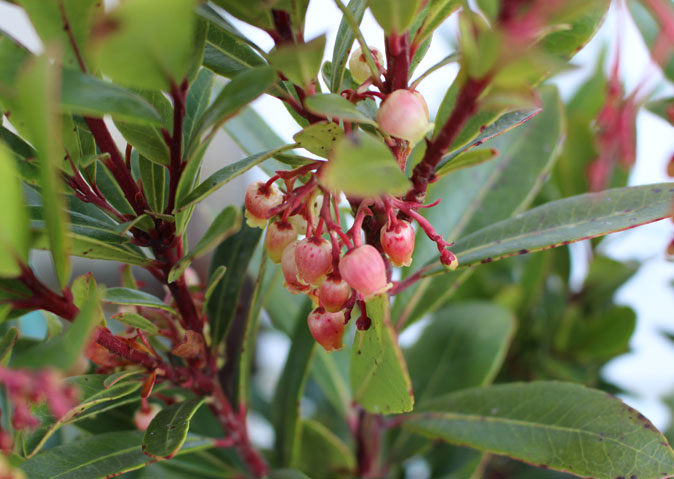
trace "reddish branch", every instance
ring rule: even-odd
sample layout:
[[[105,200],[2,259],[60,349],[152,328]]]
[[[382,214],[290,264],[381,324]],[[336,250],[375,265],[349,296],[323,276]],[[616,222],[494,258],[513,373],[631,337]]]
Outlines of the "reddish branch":
[[[411,52],[409,42],[409,33],[407,32],[401,35],[391,34],[386,40],[386,54],[387,58],[386,87],[389,92],[399,89],[407,89],[408,83],[411,57],[410,59]]]

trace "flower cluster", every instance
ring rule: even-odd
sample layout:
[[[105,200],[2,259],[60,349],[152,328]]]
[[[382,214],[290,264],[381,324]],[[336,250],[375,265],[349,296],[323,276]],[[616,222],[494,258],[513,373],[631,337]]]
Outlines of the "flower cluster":
[[[416,210],[422,206],[389,196],[351,201],[356,211],[352,226],[344,229],[339,208],[340,195],[330,191],[320,183],[321,169],[327,162],[317,161],[294,170],[277,172],[270,180],[253,183],[247,189],[245,200],[247,221],[250,226],[266,227],[265,247],[271,260],[281,265],[286,287],[292,294],[306,294],[312,299],[316,307],[307,319],[312,336],[328,351],[341,349],[344,330],[357,303],[362,314],[357,323],[358,329],[367,329],[370,323],[365,313],[365,301],[392,288],[390,266],[410,266],[415,246],[415,231],[408,219],[414,219],[431,239],[437,243],[442,262],[450,268],[457,267],[456,257],[447,249],[449,245]],[[378,228],[377,245],[363,243],[363,222],[370,217],[368,228]]]

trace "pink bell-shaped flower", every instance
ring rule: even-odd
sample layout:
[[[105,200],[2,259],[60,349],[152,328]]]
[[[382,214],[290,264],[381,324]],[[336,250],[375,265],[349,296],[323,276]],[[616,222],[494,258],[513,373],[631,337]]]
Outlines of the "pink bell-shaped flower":
[[[326,312],[321,306],[310,313],[307,320],[309,329],[313,337],[325,350],[329,352],[342,349],[343,345],[343,338],[345,327],[345,317],[343,312]]]
[[[399,219],[395,225],[386,224],[381,230],[380,235],[380,240],[383,250],[388,256],[392,264],[397,267],[406,266],[410,266],[415,246],[415,232],[410,223]]]
[[[350,286],[361,294],[366,299],[386,291],[388,288],[386,268],[383,258],[377,249],[370,245],[366,244],[357,247],[346,253],[341,259],[339,265],[339,271],[341,276]]]

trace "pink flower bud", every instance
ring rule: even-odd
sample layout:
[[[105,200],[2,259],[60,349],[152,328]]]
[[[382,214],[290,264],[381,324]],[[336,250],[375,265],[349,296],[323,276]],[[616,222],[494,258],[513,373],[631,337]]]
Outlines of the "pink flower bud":
[[[343,347],[343,336],[345,328],[345,318],[343,312],[326,312],[323,308],[319,307],[309,314],[308,319],[308,323],[309,329],[314,339],[328,352],[338,350]]]
[[[459,265],[458,259],[451,251],[447,250],[443,250],[441,253],[441,261],[449,270],[453,271],[457,269]]]
[[[415,232],[409,222],[399,219],[395,225],[388,224],[383,227],[380,232],[380,240],[383,249],[389,257],[392,264],[398,267],[403,266],[410,266],[415,246]]]
[[[294,241],[285,248],[282,254],[281,266],[285,281],[285,286],[291,293],[296,294],[302,293],[309,289],[308,286],[301,284],[297,277],[298,272],[295,257],[295,252],[299,243],[298,241]]]
[[[272,261],[277,264],[281,262],[283,252],[289,244],[296,240],[297,236],[297,232],[289,222],[285,221],[278,221],[271,223],[267,229],[265,240],[265,245],[269,256]]]
[[[418,92],[412,92],[408,90],[394,90],[381,105],[376,116],[377,121],[381,130],[388,135],[406,140],[413,144],[421,140],[430,128],[428,108],[424,99]]]
[[[352,54],[349,61],[349,69],[354,80],[360,84],[364,82],[373,75],[372,73],[360,46]],[[369,47],[374,59],[377,64],[378,68],[383,69],[384,61],[383,55],[377,48]]]
[[[245,202],[247,222],[251,227],[259,227],[264,228],[268,219],[273,216],[272,210],[283,202],[283,194],[274,184],[267,186],[265,182],[259,181],[248,186],[245,197]]]
[[[342,310],[351,295],[352,289],[346,282],[336,275],[329,275],[321,285],[319,292],[319,304],[329,312],[336,312]]]
[[[297,267],[298,277],[303,283],[313,285],[319,285],[330,271],[332,267],[332,246],[330,242],[322,238],[311,237],[299,241],[295,253],[295,258]]]
[[[339,265],[339,272],[343,279],[353,288],[366,298],[382,293],[388,289],[386,267],[383,259],[377,249],[370,245],[366,244],[355,248],[345,254],[341,259]]]
[[[161,409],[161,407],[155,404],[149,404],[145,411],[142,407],[134,413],[133,420],[134,424],[138,430],[145,431],[148,427],[151,422]]]

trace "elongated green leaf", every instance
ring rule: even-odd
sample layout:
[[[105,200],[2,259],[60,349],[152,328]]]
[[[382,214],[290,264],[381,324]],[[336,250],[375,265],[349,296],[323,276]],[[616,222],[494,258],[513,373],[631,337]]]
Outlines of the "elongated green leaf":
[[[239,19],[263,29],[269,29],[273,30],[274,26],[273,19],[270,6],[276,5],[277,1],[268,2],[267,0],[251,0],[247,2],[242,2],[239,0],[215,0],[214,3],[223,8],[230,14]]]
[[[140,329],[147,332],[151,334],[156,334],[159,332],[159,328],[156,325],[146,318],[136,313],[132,313],[121,313],[113,316],[112,318],[122,323],[132,327]]]
[[[103,301],[115,304],[129,305],[134,306],[152,307],[162,309],[173,312],[173,309],[158,298],[146,292],[120,287],[117,287],[106,289],[103,295]]]
[[[18,329],[15,327],[11,327],[3,336],[0,340],[0,364],[6,366],[10,359],[12,350],[18,336]]]
[[[206,398],[195,398],[178,403],[161,410],[151,422],[144,434],[143,441],[143,452],[151,457],[169,459],[175,455],[182,447],[186,440],[191,418],[197,410],[204,402]]]
[[[204,65],[211,70],[219,75],[229,78],[242,71],[251,68],[266,65],[265,60],[257,53],[248,40],[239,33],[236,29],[211,7],[207,5],[202,5],[197,10],[197,14],[202,18],[208,21],[209,26],[207,37],[207,42],[204,53]]]
[[[181,258],[169,272],[169,282],[174,282],[181,276],[194,259],[204,255],[220,243],[240,230],[241,226],[241,213],[239,207],[229,206],[221,211],[211,223],[206,231],[199,241],[190,252]]]
[[[181,211],[196,204],[229,182],[238,177],[255,166],[275,156],[280,153],[295,147],[295,145],[286,145],[284,146],[253,155],[238,161],[219,170],[211,175],[179,202],[177,206],[177,210]]]
[[[141,468],[154,460],[143,453],[141,442],[143,433],[138,431],[122,431],[120,432],[111,432],[97,435],[52,448],[32,458],[21,465],[21,469],[32,479],[102,479]],[[179,453],[187,453],[212,447],[213,439],[195,438],[188,438]]]
[[[610,5],[610,0],[590,0],[571,10],[571,15],[567,15],[560,20],[566,27],[547,36],[542,40],[543,47],[547,53],[563,59],[569,59],[584,47],[595,34],[602,24]]]
[[[674,472],[674,453],[664,438],[647,419],[633,409],[603,392],[572,384],[552,382],[506,384],[457,392],[435,401],[424,409],[431,412],[411,416],[403,427],[428,436],[466,445],[554,469],[567,471],[580,476],[607,479],[623,477],[666,478]]]
[[[244,223],[241,230],[235,235],[222,242],[215,250],[209,271],[209,275],[221,266],[226,266],[225,276],[220,281],[213,292],[208,305],[208,315],[211,329],[212,347],[217,348],[229,330],[238,305],[241,289],[246,278],[246,273],[253,254],[263,232],[258,228],[253,228]]]
[[[274,396],[272,416],[275,425],[276,437],[275,448],[282,465],[289,466],[295,462],[300,449],[301,433],[301,422],[299,406],[306,382],[313,353],[316,343],[310,332],[305,319],[311,311],[312,305],[306,300],[297,319],[292,337],[291,348]]]
[[[161,213],[164,211],[165,191],[167,175],[167,171],[165,167],[155,162],[151,161],[142,155],[138,155],[138,161],[140,176],[148,203],[153,212]]]
[[[317,421],[305,418],[300,425],[301,435],[299,456],[292,467],[302,471],[316,478],[338,477],[345,475],[353,474],[356,466],[356,460],[352,451],[329,429]]]
[[[293,469],[277,469],[279,470],[274,470],[269,473],[269,479],[312,479],[307,476],[301,472]]]
[[[63,76],[61,88],[61,105],[64,110],[71,113],[94,116],[102,116],[109,113],[113,118],[130,122],[154,124],[160,123],[161,119],[154,107],[140,96],[131,91],[89,75],[70,70],[63,70]]]
[[[123,3],[97,22],[92,31],[93,58],[105,74],[116,82],[138,88],[169,91],[171,83],[180,84],[187,73],[193,53],[192,37],[195,25],[194,0],[164,0],[160,9],[154,0],[136,0]]]
[[[148,125],[140,124],[124,121],[115,121],[115,124],[126,140],[132,145],[147,159],[161,165],[169,165],[170,161],[170,157],[169,148],[165,141],[161,131],[163,128],[170,132],[172,129],[173,107],[167,98],[159,91],[139,90],[136,92],[149,103],[159,114],[161,119],[158,125]]]
[[[653,113],[657,115],[664,120],[669,123],[674,125],[674,115],[671,114],[670,111],[674,112],[674,97],[668,97],[650,102],[646,104],[646,108]]]
[[[21,181],[13,159],[9,155],[7,151],[0,149],[0,204],[11,206],[5,211],[0,219],[0,275],[12,277],[18,276],[20,272],[20,267],[17,260],[27,264],[30,244],[28,214],[26,209],[21,187]]]
[[[59,88],[57,70],[45,55],[33,60],[27,69],[23,71],[17,89],[17,101],[13,112],[14,124],[19,131],[25,131],[38,152],[40,163],[40,183],[43,203],[45,210],[45,223],[54,266],[60,284],[63,288],[69,280],[71,268],[69,256],[72,244],[68,235],[68,219],[65,213],[65,202],[61,193],[62,185],[60,171],[62,150],[59,144],[60,132],[60,117],[57,113],[57,105],[55,101]]]
[[[494,149],[476,149],[467,152],[461,155],[451,162],[445,164],[436,170],[436,177],[441,177],[463,168],[466,168],[478,165],[496,158],[498,155],[498,151]]]
[[[332,94],[320,94],[311,96],[305,99],[305,107],[313,113],[332,119],[375,125],[377,124],[358,110],[355,105],[340,95],[331,93]]]
[[[355,39],[355,35],[346,20],[342,18],[338,29],[333,52],[331,74],[329,88],[332,93],[340,93],[342,89],[342,85],[345,70],[351,48]],[[360,24],[367,6],[367,0],[350,0],[347,7],[353,14],[354,19],[358,25]]]
[[[183,144],[187,145],[192,135],[198,120],[204,112],[209,104],[214,82],[215,76],[210,70],[205,69],[201,69],[197,75],[195,80],[190,87],[187,93],[185,103],[185,115],[183,127]]]
[[[545,204],[514,217],[484,228],[459,240],[453,249],[457,255],[460,265],[467,266],[482,262],[488,262],[509,256],[564,245],[579,240],[601,236],[667,218],[670,213],[669,209],[674,188],[674,182],[635,187],[628,187],[581,195]]]
[[[58,429],[67,424],[71,424],[110,409],[124,404],[123,398],[127,398],[141,387],[141,381],[123,381],[110,386],[104,384],[108,376],[101,374],[94,374],[67,378],[65,383],[76,387],[80,394],[80,403],[68,411],[61,417],[57,419],[50,415],[45,407],[39,408],[36,413],[41,422],[40,427],[24,436],[24,450],[27,457],[31,457],[38,453],[45,443]]]
[[[78,55],[71,41],[70,34],[79,51],[79,58],[85,59],[82,50],[86,45],[87,35],[90,29],[92,16],[98,11],[102,12],[104,6],[95,0],[21,0],[17,2],[24,8],[44,44],[58,44],[65,49],[65,65],[69,68],[80,69]]]
[[[66,372],[73,366],[88,344],[92,330],[103,320],[99,313],[99,294],[94,284],[89,290],[89,295],[73,322],[65,332],[55,338],[39,344],[23,352],[15,357],[12,362],[12,367],[41,368],[46,364]],[[89,279],[93,282],[93,278]]]
[[[317,348],[315,356],[315,360],[312,363],[311,377],[319,386],[334,409],[339,412],[342,417],[347,418],[350,412],[351,397],[348,384],[348,379],[338,364],[339,359],[335,356],[343,354],[347,356],[347,351],[328,353],[321,348]]]
[[[325,47],[325,36],[320,36],[306,43],[298,44],[281,45],[274,49],[269,55],[270,64],[292,82],[302,87],[309,86],[312,82],[316,80],[321,64]]]
[[[378,138],[363,132],[359,132],[344,137],[335,144],[330,162],[325,166],[321,180],[324,185],[334,191],[342,191],[349,195],[364,197],[379,195],[387,193],[396,195],[401,194],[408,190],[411,183],[402,172],[389,148]]]
[[[367,331],[358,331],[354,340],[350,371],[350,381],[354,399],[369,412],[376,414],[391,414],[411,411],[414,405],[412,386],[403,355],[398,346],[396,334],[391,325],[388,294],[383,294],[367,301],[367,314],[373,323]]]
[[[233,116],[242,108],[262,94],[275,82],[276,76],[273,70],[267,67],[259,67],[244,71],[236,75],[223,89],[211,105],[204,113],[195,126],[194,135],[187,150],[189,154],[196,149],[199,136],[211,127],[215,130]]]

